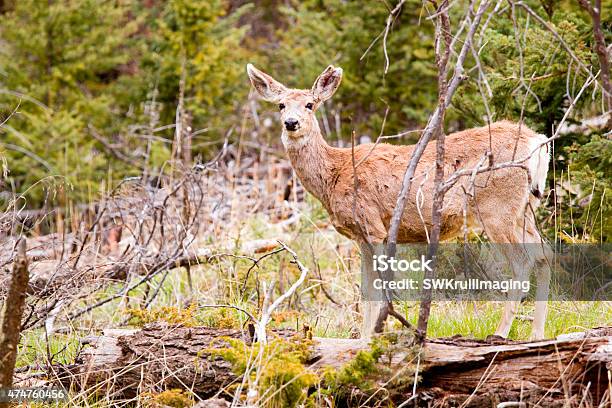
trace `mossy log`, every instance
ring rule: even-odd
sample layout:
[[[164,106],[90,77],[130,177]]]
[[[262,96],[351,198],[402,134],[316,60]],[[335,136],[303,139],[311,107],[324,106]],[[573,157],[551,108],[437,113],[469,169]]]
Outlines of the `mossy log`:
[[[540,342],[479,341],[462,338],[428,340],[421,350],[418,367],[419,382],[414,396],[407,392],[393,394],[395,404],[410,399],[418,406],[427,406],[434,400],[442,407],[458,406],[467,401],[466,407],[490,407],[506,401],[523,401],[525,406],[561,407],[569,399],[587,398],[597,406],[607,395],[609,384],[609,372],[612,368],[612,326]],[[158,390],[174,388],[190,389],[204,399],[218,394],[220,390],[240,380],[232,371],[231,364],[219,357],[212,358],[201,350],[223,346],[223,338],[242,338],[247,345],[251,341],[248,331],[199,327],[182,327],[154,324],[139,330],[106,330],[102,336],[87,340],[90,346],[75,365],[63,373],[63,381],[80,388],[124,396],[133,396],[137,390]],[[312,345],[312,359],[308,364],[316,371],[330,366],[339,369],[368,347],[362,340],[316,338]],[[390,364],[409,364],[403,357],[408,354],[414,355],[414,351],[395,347]],[[295,331],[274,331],[274,335],[291,339],[295,337]],[[405,374],[414,377],[416,367]],[[357,395],[354,391],[345,394]]]

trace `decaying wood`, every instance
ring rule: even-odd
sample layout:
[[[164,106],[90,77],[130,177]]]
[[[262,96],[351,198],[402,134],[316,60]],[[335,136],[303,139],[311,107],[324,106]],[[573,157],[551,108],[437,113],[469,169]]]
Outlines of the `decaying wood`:
[[[154,390],[169,388],[185,388],[192,389],[199,395],[207,397],[215,395],[221,388],[230,384],[238,378],[232,372],[230,363],[220,358],[211,358],[203,350],[213,347],[216,348],[228,346],[223,338],[241,338],[248,344],[250,339],[247,331],[198,327],[192,328],[155,324],[147,326],[141,330],[127,330],[117,329],[105,330],[102,336],[94,338],[86,338],[84,342],[91,345],[76,365],[72,367],[62,375],[62,382],[77,384],[83,388],[90,388],[95,391],[133,397],[137,390],[149,389]],[[274,335],[290,337],[295,333],[290,331],[277,331]]]
[[[22,238],[17,244],[17,255],[13,265],[13,271],[9,289],[4,305],[0,314],[0,388],[10,387],[12,384],[13,372],[15,365],[21,327],[21,321],[24,310],[26,293],[29,275],[28,272],[28,261],[26,255],[26,246],[25,239]],[[0,407],[5,406],[0,401]]]
[[[426,406],[431,399],[443,401],[442,406],[458,406],[467,401],[466,406],[480,407],[506,401],[521,401],[548,407],[561,406],[569,398],[588,398],[597,404],[607,397],[608,379],[607,370],[612,369],[612,326],[540,342],[480,341],[459,338],[427,340],[420,355],[419,370],[420,381],[417,387],[416,406]],[[188,388],[203,398],[212,397],[239,379],[232,371],[229,363],[217,357],[211,358],[202,350],[223,345],[222,337],[243,338],[248,345],[251,339],[246,331],[199,327],[189,328],[154,324],[139,330],[106,330],[102,336],[88,340],[91,346],[82,357],[81,361],[63,374],[63,381],[107,393],[125,396],[146,389]],[[338,368],[351,361],[360,350],[368,349],[362,340],[317,338],[312,351],[312,368],[318,370],[330,366]],[[399,348],[392,356],[391,365],[408,364],[404,358],[410,350]],[[290,339],[295,333],[291,331],[281,331],[274,334]],[[399,395],[405,400],[413,396]]]

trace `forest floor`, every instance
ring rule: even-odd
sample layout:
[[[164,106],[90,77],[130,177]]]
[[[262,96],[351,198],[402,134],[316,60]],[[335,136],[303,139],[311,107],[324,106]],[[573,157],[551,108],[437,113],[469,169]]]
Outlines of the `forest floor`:
[[[325,211],[317,201],[295,187],[286,195],[286,185],[297,185],[292,178],[272,176],[269,170],[264,176],[236,176],[230,171],[205,175],[204,184],[224,192],[221,201],[226,210],[199,208],[211,222],[191,239],[185,250],[208,254],[189,267],[169,267],[146,282],[128,291],[125,289],[140,281],[143,273],[128,273],[124,280],[112,280],[93,291],[77,296],[51,320],[47,317],[43,326],[23,330],[17,365],[17,379],[24,379],[23,384],[32,383],[31,375],[50,363],[72,365],[83,350],[82,340],[110,328],[139,328],[144,324],[157,321],[218,328],[242,328],[247,322],[247,315],[239,309],[211,308],[206,305],[232,305],[258,315],[266,289],[274,280],[277,294],[284,293],[300,274],[287,252],[276,252],[278,239],[295,251],[299,259],[310,271],[306,281],[284,306],[273,313],[269,329],[289,328],[301,331],[306,324],[316,337],[357,338],[361,321],[359,302],[360,258],[358,247],[335,231],[328,221]],[[482,340],[494,332],[503,308],[503,302],[446,302],[434,303],[429,324],[428,337],[437,338],[458,335]],[[550,302],[546,330],[547,338],[609,324],[612,320],[612,305],[608,302],[568,302]],[[532,302],[523,302],[510,334],[512,340],[525,340],[529,338],[534,306]],[[110,407],[117,403],[92,395],[82,395],[63,406]],[[414,324],[419,316],[417,302],[399,302],[397,308]],[[108,298],[113,299],[73,319],[70,314]],[[114,253],[107,254],[104,262],[109,262],[123,250],[120,241]],[[399,324],[390,320],[387,329],[400,330]],[[89,258],[83,263],[92,265],[96,262]],[[279,199],[279,191],[284,192],[285,200]],[[32,262],[31,268],[46,260]],[[282,167],[287,163],[273,164]]]

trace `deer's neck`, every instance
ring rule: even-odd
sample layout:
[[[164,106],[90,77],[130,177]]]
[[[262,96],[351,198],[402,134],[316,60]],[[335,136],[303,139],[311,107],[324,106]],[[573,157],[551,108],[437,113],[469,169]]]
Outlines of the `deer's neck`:
[[[337,149],[330,146],[326,143],[322,136],[319,128],[316,125],[312,132],[301,139],[293,141],[285,134],[283,134],[283,140],[285,147],[293,168],[304,187],[328,208],[330,195],[331,185],[334,181],[336,155],[334,154]]]

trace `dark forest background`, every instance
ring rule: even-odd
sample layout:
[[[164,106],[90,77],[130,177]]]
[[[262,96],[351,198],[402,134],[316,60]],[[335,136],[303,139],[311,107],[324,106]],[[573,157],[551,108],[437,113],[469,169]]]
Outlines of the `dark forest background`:
[[[255,154],[266,148],[280,149],[279,130],[274,121],[275,108],[249,97],[250,87],[244,68],[249,61],[292,87],[310,87],[314,79],[329,63],[343,67],[345,75],[340,91],[320,111],[321,126],[330,144],[350,145],[351,132],[374,139],[380,134],[391,135],[423,127],[437,102],[437,81],[433,45],[433,26],[422,2],[409,0],[394,22],[387,40],[389,67],[385,74],[385,55],[380,39],[367,49],[382,32],[393,4],[383,1],[314,0],[200,1],[0,0],[0,154],[4,171],[0,187],[0,208],[19,196],[23,207],[71,206],[94,201],[127,177],[150,177],[170,170],[169,159],[179,159],[188,165],[214,157],[226,139]],[[550,136],[588,77],[575,58],[596,74],[600,69],[594,42],[592,17],[578,0],[529,0],[525,2],[559,34],[574,55],[569,55],[562,43],[523,9],[499,2],[497,13],[477,37],[474,51],[480,54],[480,68],[468,57],[466,77],[447,114],[445,128],[448,132],[484,124],[489,119],[522,120],[533,129]],[[599,83],[593,84],[577,102],[568,122],[578,126],[567,129],[555,144],[555,167],[550,176],[555,192],[546,198],[549,210],[571,212],[563,227],[551,221],[549,231],[569,229],[573,240],[604,241],[611,239],[612,210],[606,195],[610,195],[612,150],[607,127],[587,125],[607,110]],[[176,157],[175,120],[178,105],[190,139]],[[607,45],[612,42],[612,2],[603,1],[601,25]],[[451,20],[460,21],[468,4],[461,0],[451,8]],[[409,133],[392,143],[415,143],[418,133]]]

